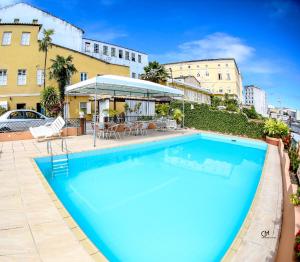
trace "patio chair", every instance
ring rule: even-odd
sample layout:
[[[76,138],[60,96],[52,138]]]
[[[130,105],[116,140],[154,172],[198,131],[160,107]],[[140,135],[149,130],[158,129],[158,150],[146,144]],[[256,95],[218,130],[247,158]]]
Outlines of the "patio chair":
[[[141,128],[141,134],[143,135],[147,135],[148,133],[148,129],[149,123],[147,122],[143,122]]]
[[[64,127],[65,123],[64,119],[60,116],[58,116],[50,125],[48,124],[47,124],[43,126],[35,127],[30,127],[29,129],[32,135],[35,139],[48,138],[56,137],[61,135],[62,129]]]
[[[174,120],[167,120],[166,125],[166,129],[169,130],[173,130],[177,129],[177,122]]]
[[[121,133],[122,135],[125,131],[125,125],[123,124],[117,124],[112,126],[111,126],[107,128],[104,132],[105,132],[105,137],[107,138],[111,138],[109,137],[113,136],[117,139],[121,139]]]

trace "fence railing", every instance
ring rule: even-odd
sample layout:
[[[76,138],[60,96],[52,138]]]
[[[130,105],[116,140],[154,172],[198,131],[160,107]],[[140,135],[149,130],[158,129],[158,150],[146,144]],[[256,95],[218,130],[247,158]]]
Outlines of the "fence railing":
[[[0,133],[17,132],[21,132],[28,131],[30,127],[36,127],[46,125],[51,125],[51,123],[56,119],[49,119],[45,120],[41,119],[36,119],[32,120],[26,120],[6,121],[1,121],[0,124]],[[65,120],[66,122],[65,127],[72,127],[79,128],[81,125],[81,120],[78,118],[72,118]]]

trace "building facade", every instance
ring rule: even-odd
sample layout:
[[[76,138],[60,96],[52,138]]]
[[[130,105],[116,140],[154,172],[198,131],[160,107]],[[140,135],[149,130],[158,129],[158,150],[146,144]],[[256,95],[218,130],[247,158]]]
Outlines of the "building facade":
[[[82,52],[102,60],[115,64],[128,66],[130,69],[130,76],[133,78],[140,78],[140,76],[144,71],[144,67],[148,65],[148,55],[144,53],[131,49],[99,41],[84,38],[82,46]]]
[[[208,90],[204,88],[202,88],[199,82],[195,77],[191,76],[187,76],[185,77],[180,77],[172,79],[168,79],[167,81],[167,85],[174,88],[178,89],[184,92],[184,100],[190,102],[202,104],[206,104],[210,105],[211,103],[211,97],[212,93]]]
[[[25,3],[19,3],[5,7],[0,8],[0,23],[5,24],[5,23],[12,24],[12,23],[19,24],[38,24],[42,27],[37,38],[42,39],[42,33],[43,29],[54,29],[54,35],[51,37],[54,44],[71,49],[113,64],[128,66],[130,69],[130,77],[137,78],[144,72],[143,68],[148,65],[148,55],[144,53],[128,48],[125,48],[117,45],[105,43],[97,40],[91,40],[84,37],[84,30],[70,23],[47,12]]]
[[[250,106],[254,106],[256,112],[264,116],[267,116],[268,114],[268,110],[266,93],[265,91],[258,87],[253,85],[249,85],[244,87],[244,104]]]
[[[229,59],[212,59],[200,60],[186,61],[171,63],[164,64],[165,68],[170,72],[173,78],[188,76],[194,76],[200,83],[201,87],[207,89],[214,95],[225,95],[226,93],[234,97],[242,103],[242,94],[243,88],[241,75],[237,65],[235,59],[227,58]]]
[[[0,24],[0,105],[9,109],[32,109],[40,111],[40,96],[43,89],[43,70],[45,53],[39,51],[38,37],[40,32],[41,26],[37,24],[9,24]],[[48,53],[47,66],[51,66],[51,59],[55,59],[56,55],[60,55],[66,57],[70,55],[73,57],[73,62],[78,72],[72,76],[71,83],[75,83],[102,74],[111,74],[129,76],[129,68],[125,66],[111,64],[78,51],[54,44]],[[78,117],[81,110],[89,107],[89,97],[76,97],[70,97],[69,103],[70,113],[70,117]],[[56,80],[50,80],[46,74],[46,86],[57,86]]]

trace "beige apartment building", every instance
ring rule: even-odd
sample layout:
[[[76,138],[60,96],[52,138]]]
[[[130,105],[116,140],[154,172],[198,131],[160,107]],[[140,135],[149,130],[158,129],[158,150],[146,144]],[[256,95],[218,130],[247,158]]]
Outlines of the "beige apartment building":
[[[210,59],[200,60],[184,61],[164,64],[165,68],[170,72],[173,78],[188,76],[193,76],[199,81],[202,88],[210,90],[213,95],[217,95],[221,96],[226,94],[226,93],[231,95],[236,98],[242,103],[242,94],[243,88],[241,75],[238,67],[234,58],[227,58],[225,59]]]

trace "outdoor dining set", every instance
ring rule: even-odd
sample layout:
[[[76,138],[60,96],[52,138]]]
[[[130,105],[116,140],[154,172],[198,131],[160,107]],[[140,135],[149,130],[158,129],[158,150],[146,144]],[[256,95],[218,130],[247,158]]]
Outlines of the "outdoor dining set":
[[[134,136],[143,135],[147,135],[149,130],[156,130],[161,131],[174,130],[177,128],[177,124],[175,120],[165,119],[158,119],[151,121],[136,121],[120,123],[110,122],[101,122],[95,121],[91,122],[92,128],[98,138],[109,139],[113,138],[120,139],[125,136],[136,135]]]

